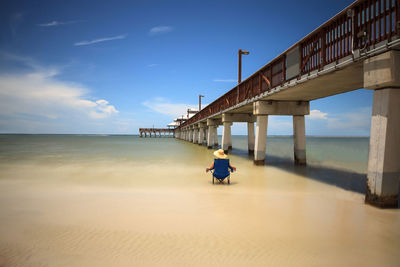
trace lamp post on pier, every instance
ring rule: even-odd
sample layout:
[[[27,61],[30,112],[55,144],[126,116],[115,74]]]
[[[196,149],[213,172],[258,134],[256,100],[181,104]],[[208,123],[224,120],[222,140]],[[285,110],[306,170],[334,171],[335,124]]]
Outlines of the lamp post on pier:
[[[241,60],[242,54],[247,55],[249,55],[249,51],[244,51],[246,50],[239,49],[238,52],[239,63],[238,70],[238,84],[242,83],[241,82],[241,71],[242,67],[241,64],[242,66]]]
[[[205,96],[200,94],[199,97],[199,113],[201,110],[201,98]]]

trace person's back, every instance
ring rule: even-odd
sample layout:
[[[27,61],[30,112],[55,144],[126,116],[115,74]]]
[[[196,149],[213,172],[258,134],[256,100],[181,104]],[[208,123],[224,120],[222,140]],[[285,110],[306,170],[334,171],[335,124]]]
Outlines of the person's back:
[[[220,149],[214,152],[214,154],[215,158],[213,163],[212,164],[209,168],[206,168],[206,172],[211,171],[209,170],[214,170],[213,176],[217,178],[218,179],[223,179],[228,176],[230,175],[229,170],[232,172],[237,170],[236,169],[236,168],[230,164],[229,160],[226,154],[224,154],[224,150]]]
[[[214,176],[219,179],[222,179],[230,175],[229,170],[233,171],[233,169],[231,166],[230,168],[229,159],[214,159]]]

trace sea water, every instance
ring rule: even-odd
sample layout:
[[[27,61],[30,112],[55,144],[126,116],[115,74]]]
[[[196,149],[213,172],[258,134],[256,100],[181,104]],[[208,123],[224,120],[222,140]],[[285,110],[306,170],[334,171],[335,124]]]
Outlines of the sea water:
[[[113,169],[116,165],[133,166],[138,169],[145,166],[151,169],[162,166],[166,168],[183,165],[194,170],[205,169],[212,159],[212,152],[203,147],[172,138],[142,138],[138,136],[122,135],[0,135],[0,164],[5,167],[9,164],[36,164],[36,166],[59,167],[71,164],[75,167],[92,165],[94,166]],[[359,192],[365,192],[365,176],[367,164],[369,137],[307,137],[307,167],[296,167],[293,162],[293,138],[289,136],[267,136],[267,145],[265,166],[276,167],[305,176]],[[252,162],[252,156],[248,155],[247,136],[233,136],[233,150],[229,152],[234,158],[245,162],[246,166]],[[203,164],[202,168],[197,164]]]
[[[238,170],[231,175],[231,184],[211,184],[211,175],[204,170],[213,162],[213,150],[174,138],[141,138],[137,136],[79,135],[0,135],[0,266],[178,266],[182,265],[209,266],[400,266],[400,210],[382,210],[364,204],[369,137],[307,137],[307,166],[296,166],[293,162],[293,137],[279,136],[268,136],[265,166],[253,166],[252,156],[247,153],[247,136],[233,136],[233,150],[229,152],[230,161]]]
[[[0,135],[0,163],[20,161],[43,161],[55,163],[72,162],[105,161],[117,162],[124,161],[159,161],[172,160],[183,161],[192,147],[182,146],[182,141],[171,138],[142,138],[138,136],[122,135]],[[307,137],[306,141],[307,147],[307,162],[312,165],[317,165],[329,167],[335,167],[365,174],[367,164],[369,137]],[[289,136],[268,136],[266,153],[267,161],[291,161],[293,157],[293,138]],[[247,136],[233,136],[233,149],[231,153],[241,156],[247,155]],[[191,158],[199,156],[208,150],[202,150],[203,153],[190,154]],[[221,144],[221,137],[218,138]]]

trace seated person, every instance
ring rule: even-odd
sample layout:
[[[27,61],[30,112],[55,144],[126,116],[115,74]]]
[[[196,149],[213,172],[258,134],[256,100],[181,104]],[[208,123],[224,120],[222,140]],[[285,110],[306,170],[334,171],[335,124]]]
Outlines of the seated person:
[[[218,171],[217,170],[214,172],[214,176],[219,179],[222,179],[228,176],[229,174],[228,167],[232,172],[235,171],[236,171],[236,167],[230,165],[229,160],[227,155],[225,154],[223,149],[219,149],[213,153],[215,157],[214,161],[210,167],[208,168],[206,168],[206,172],[210,171],[215,169],[215,165],[217,164],[226,165],[226,170],[218,168],[217,167]]]

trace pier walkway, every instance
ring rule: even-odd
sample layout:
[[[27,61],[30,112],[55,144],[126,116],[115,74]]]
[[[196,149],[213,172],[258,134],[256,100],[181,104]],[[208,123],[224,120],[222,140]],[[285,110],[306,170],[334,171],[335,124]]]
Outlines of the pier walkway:
[[[231,123],[246,122],[248,127],[248,153],[254,153],[254,161],[256,165],[265,164],[268,115],[293,115],[294,157],[296,164],[306,164],[305,116],[310,112],[309,101],[362,88],[374,90],[368,168],[366,202],[381,207],[397,207],[400,187],[400,24],[400,0],[361,0],[355,2],[306,36],[256,72],[193,116],[175,129],[174,137],[198,144],[206,143],[209,148],[218,145],[217,127],[223,125],[222,147],[227,153],[232,146]]]

